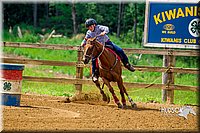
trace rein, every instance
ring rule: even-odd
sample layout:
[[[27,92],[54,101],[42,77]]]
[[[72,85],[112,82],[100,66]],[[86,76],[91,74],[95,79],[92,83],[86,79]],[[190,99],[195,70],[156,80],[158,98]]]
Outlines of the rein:
[[[101,56],[105,49],[105,46],[103,44],[103,48],[101,52],[96,58],[99,59],[100,55]]]

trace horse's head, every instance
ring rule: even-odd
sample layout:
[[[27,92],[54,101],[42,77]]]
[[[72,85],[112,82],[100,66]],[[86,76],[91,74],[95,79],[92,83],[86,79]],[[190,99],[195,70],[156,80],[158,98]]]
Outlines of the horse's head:
[[[86,45],[84,47],[84,54],[83,58],[84,64],[88,64],[91,58],[96,56],[97,55],[99,50],[98,51],[99,47],[97,40],[96,42],[96,37],[92,38],[87,39]]]
[[[183,117],[187,119],[187,115],[190,113],[194,115],[196,115],[196,114],[193,109],[189,106],[185,106],[181,108],[180,108],[179,112],[180,112],[178,115]]]

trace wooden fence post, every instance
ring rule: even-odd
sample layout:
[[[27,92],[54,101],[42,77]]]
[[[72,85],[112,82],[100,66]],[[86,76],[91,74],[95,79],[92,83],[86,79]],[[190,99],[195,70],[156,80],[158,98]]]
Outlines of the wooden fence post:
[[[82,79],[83,77],[83,67],[82,67],[78,64],[81,64],[83,53],[82,49],[80,48],[82,47],[80,47],[77,52],[77,59],[78,57],[76,68],[76,78],[78,79]],[[80,94],[82,91],[82,84],[75,84],[76,92],[76,94]]]
[[[168,73],[166,72],[162,72],[162,84],[167,84],[168,78]],[[163,67],[168,67],[168,59],[169,61],[168,57],[170,56],[167,55],[163,55]],[[167,90],[163,88],[162,91],[162,101],[165,102],[167,101]]]
[[[174,102],[174,87],[170,88],[168,85],[168,89],[170,90],[167,90],[167,103],[169,104],[173,104]],[[168,73],[168,83],[166,84],[170,85],[174,85],[174,73],[170,71]],[[173,55],[169,55],[169,67],[175,67],[175,56]]]
[[[169,88],[169,85],[173,85],[174,83],[174,73],[173,73],[169,70],[165,71],[167,72],[162,73],[162,84],[165,84],[166,85],[165,88],[162,89],[162,100],[163,102],[167,102],[168,104],[172,104],[174,101],[174,92],[173,87],[171,88]],[[163,67],[165,67],[170,68],[175,66],[175,56],[173,55],[173,51],[171,50],[169,50],[168,55],[163,55]]]

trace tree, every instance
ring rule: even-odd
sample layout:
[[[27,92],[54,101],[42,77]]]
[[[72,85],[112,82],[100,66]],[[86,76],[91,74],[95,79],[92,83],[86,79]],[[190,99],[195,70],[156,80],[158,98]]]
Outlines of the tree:
[[[46,32],[50,32],[54,30],[58,33],[69,37],[75,34],[80,33],[85,33],[86,29],[84,23],[87,18],[93,18],[97,20],[98,24],[109,26],[110,34],[117,33],[118,38],[123,34],[126,39],[126,41],[131,42],[137,42],[141,40],[144,27],[145,4],[121,2],[122,3],[109,3],[107,4],[91,2],[89,3],[63,3],[47,2],[45,3],[23,3],[18,4],[10,3],[3,3],[3,27],[8,29],[10,27],[15,27],[19,25],[24,24],[21,28],[26,25],[27,26],[32,25],[36,27],[37,25],[37,32],[42,31],[38,28],[45,28]]]
[[[33,5],[33,16],[34,24],[33,24],[36,29],[37,25],[37,5],[36,1]]]
[[[134,24],[133,28],[135,28],[133,30],[134,34],[133,38],[134,36],[133,41],[135,43],[137,43],[137,3],[135,3],[134,6],[134,12],[135,10],[134,15]]]
[[[76,10],[74,2],[72,2],[72,8],[71,6],[72,10],[72,14],[73,26],[73,34],[76,35],[77,34],[77,30],[76,17]]]
[[[45,9],[44,16],[48,25],[49,22],[49,3],[45,3]]]
[[[120,37],[121,25],[122,13],[122,9],[123,7],[121,1],[119,4],[118,17],[117,31],[117,37],[119,38]]]

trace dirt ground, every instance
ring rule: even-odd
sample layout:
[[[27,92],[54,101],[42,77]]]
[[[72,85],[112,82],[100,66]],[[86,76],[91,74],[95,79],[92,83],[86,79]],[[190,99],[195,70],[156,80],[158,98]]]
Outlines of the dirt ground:
[[[39,95],[27,94],[23,94],[21,97],[21,107],[7,106],[3,106],[3,131],[20,131],[30,132],[34,131],[41,132],[55,132],[59,131],[64,132],[72,131],[79,132],[90,131],[95,132],[104,131],[109,132],[113,131],[120,132],[128,131],[126,132],[150,131],[161,132],[159,131],[192,132],[198,132],[199,128],[198,119],[200,113],[196,113],[196,115],[188,114],[188,118],[186,119],[177,115],[176,113],[165,113],[161,111],[161,108],[168,107],[175,107],[175,105],[167,105],[155,103],[137,103],[138,108],[133,110],[129,108],[127,109],[118,109],[116,105],[112,102],[108,104],[101,104],[89,101],[75,102],[66,103],[66,97],[59,97]],[[195,112],[198,112],[198,106],[191,106]]]

